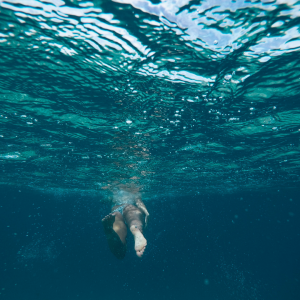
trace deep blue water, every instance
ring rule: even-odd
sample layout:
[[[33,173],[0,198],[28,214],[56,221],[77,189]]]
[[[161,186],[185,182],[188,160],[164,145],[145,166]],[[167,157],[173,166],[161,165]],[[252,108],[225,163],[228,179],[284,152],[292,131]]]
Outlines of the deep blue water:
[[[186,0],[98,0],[92,1],[70,0],[0,0],[0,248],[0,299],[8,300],[115,299],[174,299],[191,298],[213,300],[296,300],[300,299],[300,196],[300,110],[299,101],[300,55],[300,2],[296,0],[233,1],[229,0],[190,1]],[[100,220],[110,212],[110,192],[124,186],[138,190],[150,213],[150,224],[145,234],[148,244],[144,257],[138,260],[133,250],[133,240],[129,237],[127,257],[121,262],[109,252]]]
[[[142,259],[137,258],[133,249],[133,239],[128,240],[128,253],[123,261],[117,260],[109,251],[100,221],[110,208],[90,197],[74,196],[55,197],[24,189],[20,192],[15,189],[1,188],[1,248],[0,257],[1,299],[104,299],[108,298],[179,299],[187,297],[206,299],[298,299],[300,288],[300,262],[299,258],[300,236],[300,207],[298,194],[291,192],[261,193],[247,193],[228,196],[207,196],[187,198],[173,198],[146,203],[152,218],[149,228],[145,233],[148,243],[147,251]]]

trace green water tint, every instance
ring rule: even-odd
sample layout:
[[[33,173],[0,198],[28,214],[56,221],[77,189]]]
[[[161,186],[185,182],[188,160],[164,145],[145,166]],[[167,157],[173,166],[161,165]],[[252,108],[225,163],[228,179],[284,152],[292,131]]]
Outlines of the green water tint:
[[[0,76],[0,138],[1,184],[24,185],[47,189],[100,190],[109,186],[132,183],[140,187],[146,198],[169,194],[193,195],[200,193],[228,193],[240,190],[274,189],[299,186],[299,149],[300,126],[299,92],[300,60],[299,4],[295,1],[265,1],[259,2],[203,1],[199,5],[192,1],[169,1],[153,4],[149,1],[80,1],[44,1],[9,0],[1,1],[0,42],[1,71]]]

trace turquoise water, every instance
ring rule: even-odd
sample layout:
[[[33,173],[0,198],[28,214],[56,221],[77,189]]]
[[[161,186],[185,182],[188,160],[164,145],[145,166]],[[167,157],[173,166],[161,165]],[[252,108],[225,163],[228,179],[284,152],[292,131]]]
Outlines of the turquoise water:
[[[48,1],[8,0],[1,1],[0,42],[0,99],[1,103],[0,154],[2,169],[1,183],[64,191],[81,190],[100,193],[108,186],[131,183],[140,187],[145,198],[150,199],[161,195],[180,194],[184,196],[213,193],[229,194],[236,191],[269,190],[276,188],[293,188],[299,186],[299,139],[300,135],[299,84],[299,3],[295,1],[202,1],[137,1]]]
[[[300,107],[299,102],[300,52],[300,2],[292,0],[237,1],[221,0],[198,1],[180,0],[100,0],[90,1],[68,0],[0,0],[0,268],[0,300],[113,300],[117,299],[180,300],[188,298],[207,300],[298,300],[300,292],[300,203],[299,199],[300,169]],[[126,257],[120,262],[110,253],[100,220],[110,212],[112,194],[122,200],[129,197],[124,188],[142,197],[150,214],[149,226],[145,232],[148,244],[142,259],[137,258],[132,237],[128,236]]]

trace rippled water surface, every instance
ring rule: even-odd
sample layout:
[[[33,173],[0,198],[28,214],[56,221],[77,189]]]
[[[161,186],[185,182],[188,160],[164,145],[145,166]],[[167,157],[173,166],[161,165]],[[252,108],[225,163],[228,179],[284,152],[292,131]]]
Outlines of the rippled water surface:
[[[238,1],[221,0],[199,1],[177,0],[154,1],[136,0],[99,1],[59,0],[0,0],[0,143],[1,183],[48,189],[58,189],[100,191],[119,184],[136,184],[147,198],[168,194],[194,195],[200,193],[230,193],[235,191],[264,190],[286,187],[291,188],[299,185],[299,165],[300,109],[299,105],[300,47],[300,2],[292,0]]]

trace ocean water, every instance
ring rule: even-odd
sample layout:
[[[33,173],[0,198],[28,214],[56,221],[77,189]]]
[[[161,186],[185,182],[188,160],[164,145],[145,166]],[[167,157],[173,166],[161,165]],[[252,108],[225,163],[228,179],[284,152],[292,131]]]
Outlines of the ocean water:
[[[187,0],[102,0],[90,1],[68,0],[0,0],[0,281],[0,299],[44,300],[81,299],[181,299],[185,297],[208,300],[295,300],[300,298],[300,101],[300,2],[295,0],[232,1],[226,0],[191,1]],[[100,221],[110,210],[111,193],[125,187],[138,190],[150,213],[149,227],[145,233],[148,243],[144,257],[140,259],[134,254],[132,237],[128,238],[128,253],[123,261],[117,260],[109,251]]]

